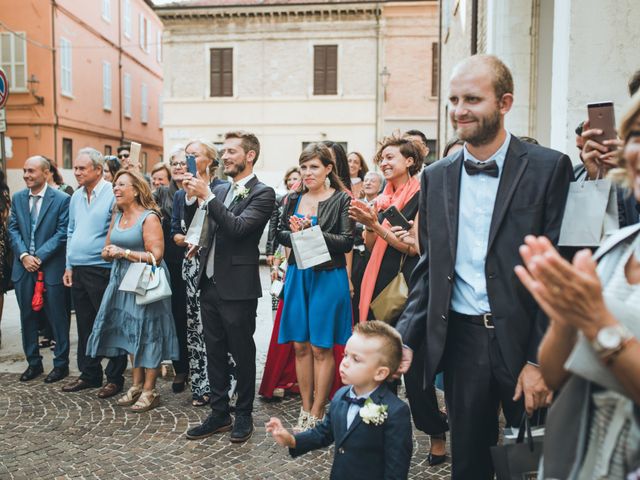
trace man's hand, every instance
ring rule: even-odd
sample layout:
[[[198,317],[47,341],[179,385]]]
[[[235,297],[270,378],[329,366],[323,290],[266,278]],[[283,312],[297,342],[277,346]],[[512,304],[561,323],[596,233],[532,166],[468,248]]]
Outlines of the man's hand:
[[[403,346],[402,353],[402,358],[399,366],[397,371],[393,375],[394,379],[400,378],[403,374],[406,374],[410,367],[413,359],[413,350],[407,346]]]
[[[211,193],[209,186],[206,182],[201,179],[196,177],[191,178],[183,181],[183,187],[187,193],[187,196],[191,198],[195,197],[202,201],[206,200]]]
[[[525,406],[525,410],[530,417],[535,410],[550,405],[553,395],[546,385],[538,367],[530,364],[526,364],[519,375],[513,400],[518,401],[524,394]]]
[[[23,257],[21,261],[25,269],[29,272],[35,272],[40,268],[41,262],[37,257],[31,255],[27,255]]]
[[[271,417],[269,421],[265,425],[267,433],[270,433],[278,445],[285,447],[291,448],[295,448],[296,444],[295,437],[287,430],[283,426],[280,420],[275,417]]]
[[[63,283],[65,287],[72,287],[72,269],[66,269],[63,276]]]

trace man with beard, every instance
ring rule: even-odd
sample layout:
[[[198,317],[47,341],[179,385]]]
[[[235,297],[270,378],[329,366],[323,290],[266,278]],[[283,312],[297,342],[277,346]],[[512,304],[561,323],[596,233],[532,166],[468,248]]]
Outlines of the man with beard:
[[[275,191],[259,181],[252,171],[259,155],[260,145],[256,136],[245,131],[226,133],[222,156],[225,174],[233,180],[232,184],[218,185],[211,190],[206,182],[185,173],[183,185],[187,193],[187,209],[196,210],[196,203],[190,204],[194,196],[201,203],[200,208],[206,210],[208,223],[206,245],[201,251],[199,277],[201,309],[211,389],[211,413],[203,423],[187,432],[187,439],[201,439],[216,433],[231,430],[230,442],[241,443],[250,439],[254,429],[252,415],[256,378],[254,333],[256,324],[257,299],[262,295],[259,273],[259,241],[264,228],[269,220],[275,203]],[[231,420],[229,405],[228,351],[236,361],[237,395],[235,422]],[[195,247],[191,247],[189,254],[195,253]]]
[[[551,395],[542,378],[537,365],[537,348],[547,325],[547,319],[516,278],[513,269],[521,263],[519,248],[527,234],[544,235],[557,242],[569,184],[573,177],[570,159],[566,155],[540,146],[522,142],[504,129],[504,117],[513,105],[513,81],[509,69],[495,56],[475,55],[457,65],[450,81],[450,116],[456,135],[465,142],[463,149],[428,167],[422,174],[419,231],[422,255],[413,273],[412,288],[406,308],[396,326],[407,346],[401,371],[407,371],[413,352],[426,339],[425,382],[432,382],[436,373],[443,369],[451,435],[453,480],[493,478],[490,448],[498,440],[498,413],[500,404],[509,425],[518,425],[525,409],[530,414],[549,403]],[[428,229],[429,224],[443,227]]]

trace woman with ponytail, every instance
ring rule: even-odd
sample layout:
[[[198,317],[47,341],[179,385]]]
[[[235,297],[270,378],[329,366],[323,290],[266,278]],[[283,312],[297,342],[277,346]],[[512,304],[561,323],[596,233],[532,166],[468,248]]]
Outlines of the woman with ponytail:
[[[284,301],[279,334],[279,343],[294,343],[296,371],[302,402],[302,407],[298,421],[298,428],[310,428],[323,418],[327,401],[336,375],[336,364],[333,351],[334,345],[344,345],[351,334],[352,318],[349,284],[346,268],[345,254],[351,251],[354,239],[354,224],[349,218],[348,210],[351,199],[336,172],[335,162],[328,147],[322,144],[315,143],[308,146],[302,153],[299,160],[303,184],[303,192],[290,194],[281,218],[277,236],[280,244],[291,248],[291,234],[319,224],[332,260],[308,269],[297,269],[295,255],[292,251],[289,257],[284,292]]]

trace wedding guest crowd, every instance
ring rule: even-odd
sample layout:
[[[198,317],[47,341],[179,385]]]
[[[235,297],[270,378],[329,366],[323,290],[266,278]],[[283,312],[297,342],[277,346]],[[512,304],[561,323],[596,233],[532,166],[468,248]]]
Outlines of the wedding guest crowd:
[[[278,418],[268,420],[267,431],[294,456],[335,443],[333,478],[355,478],[365,468],[368,478],[407,478],[413,448],[410,422],[431,438],[426,462],[432,466],[446,462],[449,431],[453,480],[492,479],[498,466],[492,460],[492,448],[499,443],[501,417],[507,428],[525,426],[527,418],[547,418],[539,477],[582,480],[638,478],[640,471],[640,344],[637,337],[640,294],[640,99],[638,73],[630,81],[631,99],[614,138],[600,140],[601,131],[585,120],[575,131],[581,164],[574,169],[568,156],[508,130],[504,123],[515,101],[512,71],[495,55],[474,55],[455,65],[448,87],[448,111],[453,133],[436,162],[426,133],[413,129],[382,138],[369,168],[366,157],[333,141],[310,143],[283,176],[283,196],[259,180],[254,169],[260,158],[260,139],[246,131],[227,131],[220,151],[209,139],[194,139],[169,151],[168,162],[154,165],[148,178],[127,144],[118,147],[118,157],[105,157],[93,148],[82,148],[72,163],[78,189],[73,193],[52,161],[38,154],[24,161],[24,189],[11,196],[0,175],[0,295],[15,287],[21,318],[23,348],[28,366],[19,380],[30,381],[44,372],[38,341],[38,320],[51,326],[55,362],[44,382],[53,383],[69,375],[69,290],[76,314],[79,377],[61,388],[68,393],[94,388],[102,400],[126,391],[114,403],[135,412],[149,411],[161,404],[156,384],[162,361],[172,360],[175,373],[171,389],[178,394],[190,386],[191,406],[212,409],[203,422],[188,429],[185,438],[195,440],[227,432],[232,443],[248,442],[255,430],[256,347],[254,340],[258,302],[263,293],[259,269],[261,252],[269,265],[275,316],[259,395],[266,401],[300,393],[300,407],[292,435]],[[589,182],[613,178],[620,229],[578,253],[560,242],[574,181]],[[321,260],[312,259],[305,245],[322,246]],[[128,356],[133,369],[129,388],[124,388]],[[266,250],[260,252],[260,239],[268,224]],[[408,405],[396,397],[403,383]]]

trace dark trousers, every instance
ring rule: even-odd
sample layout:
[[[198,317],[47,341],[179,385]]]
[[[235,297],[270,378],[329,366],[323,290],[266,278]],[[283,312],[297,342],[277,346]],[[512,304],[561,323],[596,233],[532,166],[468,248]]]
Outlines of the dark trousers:
[[[109,281],[111,271],[107,268],[92,266],[73,266],[72,296],[76,312],[76,319],[78,334],[78,342],[77,359],[78,367],[81,372],[80,379],[95,385],[101,385],[103,381],[103,372],[101,363],[102,357],[93,358],[86,355],[87,342],[92,330],[96,316]],[[127,355],[122,355],[109,359],[105,372],[108,383],[113,383],[122,386],[124,382],[124,375],[127,365]]]
[[[64,368],[68,366],[69,360],[69,323],[67,315],[65,288],[61,283],[56,285],[45,285],[43,311],[50,323],[53,333],[53,339],[57,342],[54,351],[54,367]],[[36,279],[36,274],[27,272],[15,285],[16,297],[20,310],[23,350],[29,365],[35,367],[42,366],[42,357],[39,352],[38,333],[38,320],[39,312],[32,311],[32,301]]]
[[[493,478],[493,469],[489,447],[497,444],[499,431],[499,407],[501,404],[508,426],[518,426],[524,411],[523,401],[516,403],[512,400],[517,380],[508,369],[502,356],[494,329],[490,329],[463,321],[455,312],[450,312],[446,344],[444,355],[444,373],[445,393],[451,434],[452,480],[487,480]]]
[[[179,348],[179,359],[172,362],[176,374],[187,374],[189,370],[189,363],[187,345],[187,316],[186,293],[186,284],[182,275],[182,263],[167,262],[170,280],[172,294],[171,299],[172,310]]]
[[[424,366],[425,344],[424,342],[421,347],[415,351],[411,367],[404,377],[407,397],[409,401],[412,416],[415,425],[418,430],[430,435],[435,435],[442,434],[448,431],[447,415],[440,410],[438,404],[435,387],[431,383],[424,389]]]
[[[216,285],[212,280],[202,277],[200,297],[203,328],[207,353],[209,382],[211,387],[211,407],[214,414],[229,414],[229,394],[230,385],[228,351],[232,355],[236,363],[235,370],[237,382],[236,391],[238,395],[236,406],[236,415],[248,415],[252,413],[255,393],[256,371],[256,348],[253,338],[256,322],[257,299],[237,301],[221,300]]]

